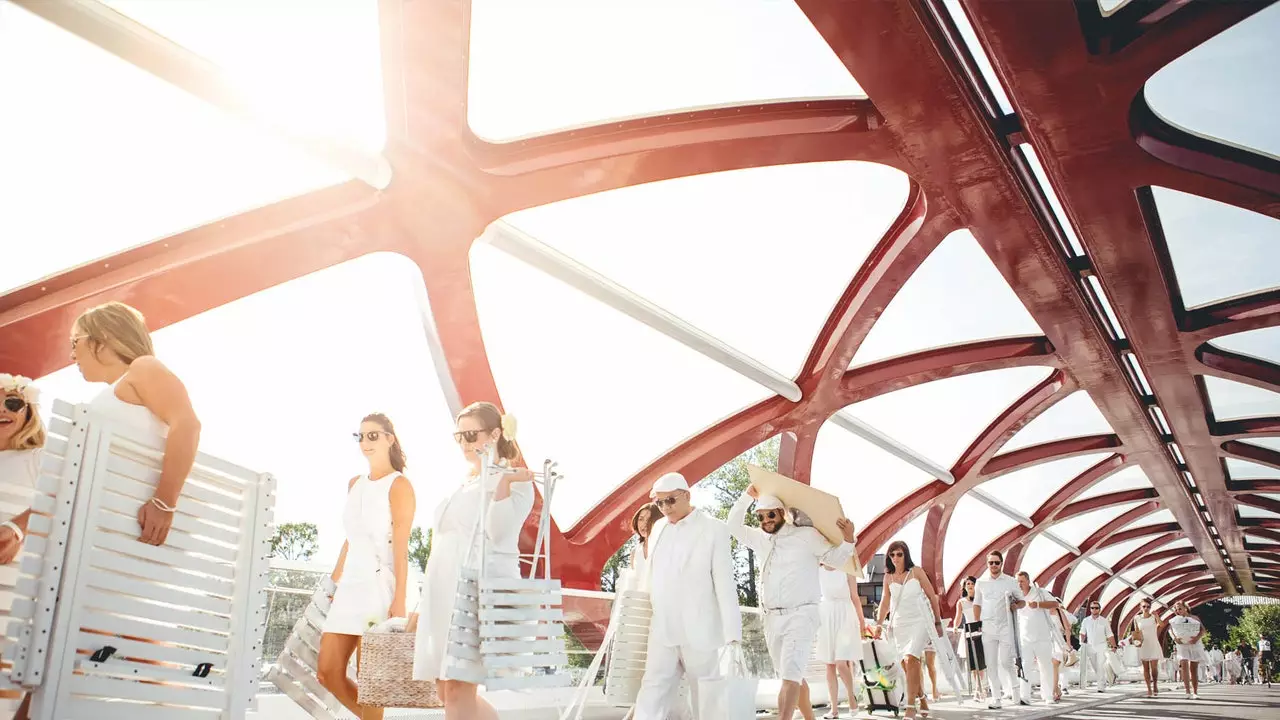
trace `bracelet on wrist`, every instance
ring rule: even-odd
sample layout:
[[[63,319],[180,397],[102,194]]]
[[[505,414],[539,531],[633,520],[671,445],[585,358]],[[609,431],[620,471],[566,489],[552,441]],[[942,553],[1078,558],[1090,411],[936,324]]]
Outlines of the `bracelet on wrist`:
[[[0,524],[0,527],[6,527],[13,531],[17,538],[18,542],[24,542],[25,534],[21,528],[15,523],[11,521],[6,521]]]
[[[176,511],[176,506],[170,506],[157,497],[153,496],[149,501],[149,503],[164,512],[172,514]]]

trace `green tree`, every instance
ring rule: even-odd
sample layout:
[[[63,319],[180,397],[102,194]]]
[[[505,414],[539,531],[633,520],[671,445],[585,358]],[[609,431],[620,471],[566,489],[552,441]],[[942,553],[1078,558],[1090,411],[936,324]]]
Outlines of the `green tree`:
[[[1228,644],[1235,646],[1246,644],[1256,648],[1259,638],[1264,636],[1275,642],[1280,638],[1280,605],[1256,605],[1246,608],[1237,623],[1228,629]]]
[[[780,451],[780,438],[775,436],[745,452],[709,474],[702,482],[713,491],[716,504],[714,508],[709,508],[718,519],[726,520],[731,507],[742,495],[750,483],[747,465],[751,464],[776,472]],[[732,545],[735,570],[735,578],[738,588],[740,604],[755,608],[759,605],[754,552],[733,540]],[[760,526],[754,513],[748,513],[746,523],[754,528]]]
[[[314,523],[304,522],[302,523],[285,523],[278,526],[270,542],[270,550],[269,557],[277,557],[288,560],[306,561],[311,559],[318,550],[318,528]]]
[[[431,550],[433,534],[432,528],[424,531],[419,526],[411,529],[408,546],[408,554],[410,562],[417,565],[421,571],[425,572]]]
[[[622,570],[629,568],[631,555],[638,541],[638,536],[632,535],[608,560],[603,567],[601,575],[601,589],[606,592],[616,592],[619,578]]]

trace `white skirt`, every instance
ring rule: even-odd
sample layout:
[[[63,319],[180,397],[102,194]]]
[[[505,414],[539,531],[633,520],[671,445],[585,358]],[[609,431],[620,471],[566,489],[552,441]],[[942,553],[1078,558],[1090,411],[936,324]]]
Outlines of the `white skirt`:
[[[1180,661],[1203,662],[1205,659],[1205,653],[1199,642],[1187,644],[1181,643],[1175,643],[1175,658]]]
[[[820,605],[820,627],[817,640],[817,660],[825,664],[832,664],[843,661],[862,661],[862,642],[857,626],[857,617],[850,600],[823,600]]]
[[[348,577],[345,572],[338,584],[323,626],[323,633],[362,636],[365,631],[387,618],[395,585],[395,577],[392,568],[381,568],[375,575],[368,577]]]

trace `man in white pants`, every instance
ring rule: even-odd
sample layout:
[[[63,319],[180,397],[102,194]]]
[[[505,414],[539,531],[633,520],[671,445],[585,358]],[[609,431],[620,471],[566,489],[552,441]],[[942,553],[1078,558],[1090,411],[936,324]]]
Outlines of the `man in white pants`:
[[[732,536],[755,552],[761,567],[760,598],[764,616],[766,641],[773,666],[782,682],[778,697],[779,720],[791,720],[797,706],[806,717],[812,716],[809,688],[804,678],[820,623],[819,563],[838,568],[843,566],[855,552],[853,523],[842,517],[837,522],[845,542],[833,546],[816,528],[796,526],[787,522],[786,509],[778,498],[768,495],[760,495],[754,486],[749,486],[730,511],[726,522]],[[747,510],[754,498],[760,530],[744,525]]]
[[[1019,589],[1025,597],[1026,605],[1017,611],[1018,619],[1019,641],[1023,658],[1024,672],[1029,680],[1023,680],[1022,693],[1027,700],[1031,698],[1030,672],[1033,664],[1038,673],[1042,701],[1046,704],[1053,704],[1053,663],[1054,633],[1058,631],[1055,611],[1059,603],[1044,589],[1032,584],[1028,572],[1022,571],[1016,575]]]
[[[1101,606],[1099,600],[1091,600],[1089,604],[1090,615],[1081,622],[1080,631],[1080,671],[1079,684],[1082,692],[1087,688],[1087,679],[1091,666],[1097,674],[1097,692],[1105,692],[1108,650],[1114,650],[1116,645],[1115,637],[1106,618],[1101,616]]]
[[[1014,666],[1015,652],[1012,624],[1012,610],[1022,608],[1024,604],[1022,593],[1014,579],[1003,573],[1003,555],[998,551],[994,551],[987,556],[988,572],[977,580],[974,599],[974,613],[982,623],[982,643],[987,666],[987,675],[990,694],[988,708],[999,710],[1002,706],[1001,670],[1005,670],[1010,681],[1012,701],[1016,704],[1025,704],[1021,698],[1019,684]]]
[[[650,601],[652,609],[645,670],[636,703],[634,720],[664,720],[676,713],[681,676],[688,678],[694,707],[699,707],[699,683],[719,676],[719,653],[724,646],[741,642],[741,619],[730,551],[730,536],[724,524],[693,507],[687,481],[679,473],[669,473],[657,479],[650,493],[664,517],[656,522],[650,534],[658,539],[650,551]]]

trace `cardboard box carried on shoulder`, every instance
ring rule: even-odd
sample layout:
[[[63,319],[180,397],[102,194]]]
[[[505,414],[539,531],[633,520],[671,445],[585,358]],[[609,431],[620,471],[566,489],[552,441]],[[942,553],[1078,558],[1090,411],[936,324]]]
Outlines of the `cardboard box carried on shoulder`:
[[[843,535],[836,523],[840,518],[845,517],[839,499],[835,496],[772,471],[749,464],[748,470],[750,480],[760,494],[775,495],[788,509],[798,509],[811,519],[815,528],[831,543],[836,544],[843,542]],[[862,579],[862,570],[856,553],[842,568],[836,568],[858,579]]]

